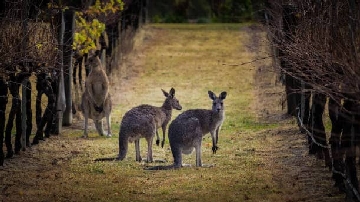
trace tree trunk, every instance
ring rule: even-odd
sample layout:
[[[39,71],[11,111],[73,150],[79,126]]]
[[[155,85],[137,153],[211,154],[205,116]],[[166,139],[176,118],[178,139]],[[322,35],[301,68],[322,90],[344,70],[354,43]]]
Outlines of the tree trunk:
[[[286,74],[285,77],[285,86],[287,101],[287,113],[290,115],[297,117],[298,115],[298,113],[297,113],[300,108],[301,102],[301,85],[299,81],[300,80],[295,79],[291,74]],[[286,69],[287,68],[291,71],[289,66],[287,65]],[[283,66],[285,66],[284,63]]]
[[[324,94],[318,93],[314,93],[312,99],[312,104],[310,118],[310,131],[313,135],[316,142],[321,144],[322,145],[327,147],[327,142],[325,130],[322,117],[325,109],[326,100],[326,96]],[[328,148],[325,148],[320,146],[313,142],[311,138],[309,138],[309,154],[316,154],[318,158],[323,159],[325,156],[325,164],[328,166],[332,165],[331,164]]]
[[[287,113],[293,116],[297,116],[297,110],[300,106],[301,100],[301,82],[293,77],[293,71],[291,66],[285,59],[286,55],[286,51],[280,49],[279,52],[280,59],[280,63],[281,67],[285,70],[285,88],[287,100]],[[294,6],[284,5],[283,8],[283,17],[282,21],[283,23],[284,40],[288,43],[292,43],[292,37],[295,33],[295,28],[297,24],[295,13],[296,9]]]
[[[3,166],[4,159],[3,146],[4,135],[5,123],[5,115],[6,107],[8,100],[8,87],[6,81],[5,82],[4,78],[0,78],[0,166]]]
[[[357,141],[356,140],[359,132],[359,125],[358,121],[360,117],[357,113],[360,106],[355,101],[349,100],[345,100],[343,105],[344,111],[342,114],[344,114],[343,131],[341,144],[342,148],[345,152],[345,165],[347,177],[350,179],[352,185],[353,185],[357,192],[359,192],[358,188],[359,184],[357,177],[355,160],[356,158],[355,146]]]
[[[48,103],[43,116],[41,118],[38,126],[37,131],[32,144],[38,144],[40,140],[44,140],[44,135],[43,133],[45,132],[45,137],[50,137],[51,127],[52,127],[54,111],[56,103],[56,95],[55,95],[53,90],[52,85],[50,78],[46,78],[42,83],[43,87],[43,93],[47,96],[48,100]],[[46,125],[46,127],[44,132],[43,129]]]
[[[146,24],[149,23],[149,0],[143,0],[144,2],[144,8],[143,6],[144,14],[144,21],[142,21]]]
[[[15,153],[19,153],[21,145],[20,140],[22,132],[21,123],[21,101],[19,93],[19,89],[20,85],[18,75],[16,75],[13,72],[10,76],[10,82],[9,89],[12,96],[12,104],[11,109],[9,114],[5,132],[5,142],[7,149],[7,153],[6,157],[9,158],[13,157],[14,152],[11,141],[11,134],[13,127],[14,118],[15,120],[16,131],[15,140]]]
[[[31,83],[29,80],[30,79],[27,79],[26,86],[26,118],[26,126],[27,124],[26,131],[26,146],[30,147],[30,143],[29,139],[32,131],[32,117],[31,100],[32,99],[31,92],[32,88]]]
[[[27,113],[26,106],[27,108],[26,102],[27,92],[26,87],[28,79],[29,78],[23,78],[25,79],[21,81],[22,83],[22,92],[21,113],[21,125],[22,129],[21,140],[22,150],[25,152],[27,143],[26,144],[27,120],[26,111]],[[22,45],[22,55],[23,59],[25,59],[27,55],[27,46],[29,39],[28,28],[28,0],[23,0],[22,7],[22,32],[23,36]],[[24,68],[25,70],[28,66],[28,62],[24,61],[22,65],[26,68]],[[18,117],[16,117],[16,120],[18,120]]]
[[[26,106],[27,99],[26,101],[27,96],[27,92],[26,88],[28,80],[27,78],[23,80],[21,84],[22,88],[22,94],[21,111],[21,115],[22,119],[21,124],[22,129],[21,140],[22,150],[25,151],[26,149],[27,141],[26,143],[26,139],[27,133],[26,135],[27,129],[27,104]]]
[[[334,171],[332,177],[335,181],[335,186],[342,190],[344,190],[344,184],[343,177],[337,172],[344,172],[343,168],[343,164],[342,160],[344,155],[343,151],[341,151],[341,135],[343,128],[343,118],[341,114],[341,104],[340,100],[335,100],[331,98],[330,97],[328,106],[329,110],[329,116],[332,124],[331,135],[329,142],[331,146],[331,151],[333,162],[333,168],[335,172]]]
[[[301,99],[300,97],[301,102],[298,114],[300,114],[300,118],[302,123],[305,128],[308,128],[309,121],[310,107],[310,97],[311,99],[310,87],[302,81],[301,84],[301,94],[300,92]],[[305,132],[303,128],[299,127],[302,132]],[[298,119],[298,123],[299,125],[299,121]]]
[[[35,103],[36,109],[36,125],[38,129],[40,122],[42,114],[42,101],[43,87],[42,83],[45,79],[45,73],[40,73],[35,77],[37,77],[36,86],[37,93],[36,100],[36,105]]]

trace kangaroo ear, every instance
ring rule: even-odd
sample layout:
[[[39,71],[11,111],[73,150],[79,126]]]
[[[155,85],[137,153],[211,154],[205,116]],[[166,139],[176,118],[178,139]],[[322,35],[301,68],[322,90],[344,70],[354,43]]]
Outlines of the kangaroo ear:
[[[161,89],[165,97],[168,97],[169,95],[167,92],[162,89]]]
[[[215,100],[216,99],[216,95],[211,91],[208,91],[209,97],[210,99]]]
[[[173,98],[175,95],[175,89],[173,88],[171,88],[169,92],[169,93]]]
[[[219,98],[223,100],[224,99],[226,98],[227,94],[227,92],[223,91],[225,92],[222,92],[219,96]]]

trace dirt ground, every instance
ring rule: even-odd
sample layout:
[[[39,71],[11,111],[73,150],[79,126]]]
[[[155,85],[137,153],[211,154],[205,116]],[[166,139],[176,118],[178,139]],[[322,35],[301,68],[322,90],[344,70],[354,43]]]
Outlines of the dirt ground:
[[[259,61],[254,63],[254,66],[257,70],[254,80],[254,90],[256,101],[252,107],[257,112],[259,120],[263,123],[280,123],[281,127],[258,132],[257,136],[266,138],[272,144],[264,145],[263,150],[255,150],[255,155],[267,162],[264,167],[273,170],[273,180],[283,189],[276,194],[285,196],[282,201],[344,201],[344,195],[339,193],[333,186],[333,182],[331,178],[331,172],[324,166],[324,162],[308,155],[306,143],[306,136],[300,133],[295,122],[292,118],[285,115],[285,110],[281,110],[281,101],[283,97],[283,91],[284,87],[278,82],[276,74],[272,68]],[[61,170],[71,159],[83,154],[80,152],[90,146],[87,144],[82,144],[82,139],[76,139],[61,135],[52,137],[39,145],[32,147],[11,159],[5,160],[5,165],[0,168],[0,201],[18,201],[20,198],[27,202],[26,198],[22,198],[23,190],[40,187],[51,186],[51,180],[55,181],[62,175]],[[111,79],[114,93],[119,90],[119,86],[127,85],[130,89],[132,82],[136,82],[137,77],[141,70],[143,54],[152,43],[156,43],[156,41],[149,41],[146,46],[136,50],[136,54],[132,54],[126,58],[122,68],[132,67],[131,71],[127,71],[127,76],[122,74],[121,79]],[[249,51],[260,51],[259,47],[261,43],[260,38],[261,29],[257,27],[245,27],[246,31],[252,36],[252,41],[248,41]],[[68,128],[64,128],[64,133],[74,130],[81,130],[82,123],[78,119],[78,123]],[[131,102],[131,97],[137,96],[127,92],[126,96]],[[113,98],[115,105],[120,97],[114,94]],[[154,34],[162,35],[161,31]],[[51,179],[46,181],[43,179]],[[158,36],[155,38],[162,38]]]

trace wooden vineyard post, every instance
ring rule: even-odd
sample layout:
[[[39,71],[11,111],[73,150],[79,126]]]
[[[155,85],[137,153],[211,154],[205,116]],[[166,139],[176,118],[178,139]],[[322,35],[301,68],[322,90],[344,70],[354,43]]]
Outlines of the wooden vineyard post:
[[[62,23],[65,26],[63,38],[63,55],[64,79],[65,94],[66,100],[66,108],[63,115],[63,125],[68,126],[72,124],[72,69],[72,54],[73,56],[72,45],[73,41],[74,29],[75,16],[74,11],[70,10],[66,10],[63,14],[64,21],[63,19]]]

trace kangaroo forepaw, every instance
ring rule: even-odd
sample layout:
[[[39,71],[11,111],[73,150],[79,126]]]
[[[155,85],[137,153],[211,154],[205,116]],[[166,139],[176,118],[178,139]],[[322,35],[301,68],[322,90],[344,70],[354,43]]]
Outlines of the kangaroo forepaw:
[[[103,106],[96,106],[94,103],[94,108],[97,112],[101,113],[103,110]]]
[[[163,149],[165,141],[164,139],[161,143],[161,146]]]
[[[157,139],[156,141],[156,145],[159,146],[160,140]]]
[[[213,146],[212,148],[213,154],[216,154],[216,152],[219,148],[217,146]]]

